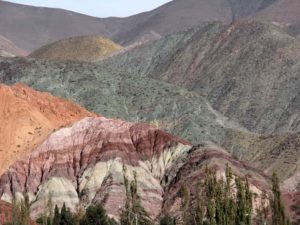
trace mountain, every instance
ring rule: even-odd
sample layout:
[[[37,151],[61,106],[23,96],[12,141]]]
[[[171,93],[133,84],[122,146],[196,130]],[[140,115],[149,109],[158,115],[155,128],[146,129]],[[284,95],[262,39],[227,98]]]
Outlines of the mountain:
[[[180,188],[180,183],[191,181],[190,188],[196,188],[195,176],[199,179],[207,166],[217,169],[219,174],[223,174],[227,164],[232,167],[232,171],[235,176],[248,177],[251,187],[258,196],[265,190],[269,190],[269,180],[264,174],[254,169],[248,165],[233,158],[223,150],[212,146],[200,146],[192,148],[187,142],[177,138],[146,124],[138,124],[100,117],[96,118],[86,118],[67,128],[63,128],[53,133],[30,154],[14,164],[0,179],[0,188],[1,198],[8,201],[12,195],[12,190],[20,196],[24,191],[28,193],[31,199],[31,215],[35,218],[46,210],[45,202],[50,198],[54,205],[62,206],[63,202],[74,212],[78,206],[86,206],[92,203],[103,203],[109,215],[118,218],[125,201],[124,172],[131,181],[135,170],[142,203],[152,218],[156,218],[161,212],[162,207],[166,203],[171,207],[173,199],[178,201],[178,192]]]
[[[61,40],[51,44],[44,46],[30,54],[29,57],[41,59],[53,60],[66,61],[84,61],[91,62],[99,60],[112,54],[122,49],[121,47],[110,40],[99,36],[84,36],[82,37],[74,37],[67,39]]]
[[[222,21],[229,23],[243,17],[251,16],[277,1],[275,0],[254,0],[250,1],[244,0],[174,0],[154,10],[125,18],[110,18],[100,19],[64,10],[27,6],[0,1],[0,26],[1,34],[28,51],[32,51],[37,49],[44,45],[63,39],[75,36],[90,35],[101,35],[109,38],[122,45],[129,45],[135,42],[151,40],[173,32],[184,30],[188,27],[192,27],[204,21]]]
[[[0,56],[8,57],[17,56],[26,56],[28,53],[24,50],[18,47],[13,43],[7,39],[0,35]]]
[[[300,2],[297,0],[279,0],[275,2],[275,3],[268,7],[263,10],[256,15],[256,18],[262,21],[264,21],[271,22],[280,26],[281,26],[286,29],[292,34],[300,36],[300,17],[299,13],[300,9]]]
[[[19,84],[12,86],[7,86],[0,83],[0,121],[1,125],[0,130],[0,152],[1,164],[0,171],[1,175],[11,164],[28,153],[47,137],[50,133],[59,128],[70,124],[87,116],[93,116],[94,114],[90,113],[79,106],[66,100],[52,96],[47,93],[43,93],[35,91],[23,85]]]
[[[122,205],[124,198],[123,178],[122,171],[125,164],[128,172],[131,176],[134,169],[137,173],[140,185],[144,189],[142,197],[149,205],[148,210],[153,209],[151,216],[157,216],[162,202],[162,188],[159,183],[165,171],[175,159],[179,157],[191,147],[188,143],[145,124],[134,124],[101,117],[97,118],[86,118],[76,123],[72,127],[60,129],[52,134],[31,154],[15,164],[2,177],[0,183],[2,199],[8,200],[12,195],[11,190],[21,194],[26,190],[34,202],[31,207],[34,218],[45,210],[44,201],[52,194],[52,200],[54,205],[62,206],[63,202],[74,211],[77,204],[89,204],[94,200],[103,198],[111,207],[110,214],[117,216],[120,210],[116,205]],[[112,207],[112,203],[117,204]]]
[[[75,62],[52,62],[32,59],[16,58],[14,59],[3,59],[0,63],[0,81],[7,83],[23,82],[38,90],[46,91],[59,96],[73,100],[90,110],[111,118],[120,118],[127,121],[138,122],[147,122],[174,135],[187,140],[195,145],[200,143],[213,142],[227,150],[236,157],[250,162],[270,175],[275,170],[282,180],[294,175],[298,170],[298,142],[300,135],[286,133],[275,135],[263,135],[251,132],[212,109],[207,100],[195,92],[191,92],[176,86],[145,77],[119,75],[112,70],[108,74],[102,67],[95,64]],[[291,162],[284,159],[289,158]]]
[[[262,133],[279,133],[289,131],[299,131],[300,127],[300,96],[299,92],[300,80],[300,40],[289,35],[277,27],[254,21],[236,22],[229,26],[218,23],[210,23],[178,33],[173,34],[156,41],[142,45],[98,63],[107,74],[116,73],[125,76],[129,74],[142,77],[148,77],[168,82],[198,93],[205,96],[213,107],[231,120],[236,122],[250,131]]]

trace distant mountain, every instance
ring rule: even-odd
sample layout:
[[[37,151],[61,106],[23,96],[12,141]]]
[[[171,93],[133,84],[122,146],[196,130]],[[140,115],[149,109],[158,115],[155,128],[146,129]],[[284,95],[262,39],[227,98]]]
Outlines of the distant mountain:
[[[74,36],[91,35],[101,35],[109,38],[122,45],[129,45],[135,42],[154,39],[170,33],[187,29],[189,27],[197,25],[204,21],[222,21],[229,23],[241,18],[255,15],[255,13],[268,7],[277,0],[254,0],[250,1],[246,0],[174,0],[152,11],[125,18],[108,18],[104,19],[96,18],[64,10],[27,6],[0,1],[0,28],[1,34],[11,40],[19,46],[29,51],[35,50],[42,46],[58,40]]]
[[[25,56],[29,54],[24,50],[18,47],[13,43],[11,41],[0,35],[0,56],[8,57],[17,56]]]
[[[0,28],[1,34],[11,40],[19,46],[29,51],[34,50],[46,44],[52,43],[52,42],[70,37],[95,34],[101,34],[106,36],[110,36],[110,32],[104,22],[116,21],[114,19],[108,20],[96,18],[64,10],[35,7],[15,4],[4,1],[0,1]]]
[[[168,82],[198,93],[204,95],[216,110],[232,120],[237,122],[250,131],[262,133],[276,133],[300,130],[300,95],[299,91],[300,83],[300,40],[289,35],[280,29],[274,26],[254,21],[236,22],[229,26],[218,23],[211,23],[190,29],[184,32],[176,33],[161,39],[135,48],[100,62],[99,66],[109,73],[133,76],[148,77]]]
[[[21,157],[30,152],[54,130],[70,124],[87,116],[94,116],[94,114],[89,112],[77,105],[71,102],[51,95],[47,93],[43,93],[35,91],[23,85],[19,84],[12,86],[7,86],[0,83],[0,124],[0,156],[1,160],[0,173],[1,174],[8,169],[8,167]]]
[[[285,179],[297,172],[300,165],[297,148],[300,135],[283,134],[273,135],[263,135],[250,132],[242,126],[223,116],[212,108],[206,99],[195,92],[186,90],[177,86],[149,78],[137,76],[136,71],[132,69],[132,75],[124,70],[124,73],[119,73],[118,69],[123,69],[119,64],[114,64],[109,60],[104,64],[112,63],[111,68],[89,63],[69,62],[52,62],[40,60],[17,58],[0,60],[0,81],[7,83],[23,82],[39,90],[46,91],[59,96],[73,100],[90,110],[111,118],[120,118],[124,120],[138,122],[148,122],[179,137],[183,138],[194,144],[212,142],[226,149],[235,156],[241,159],[250,161],[259,168],[271,174],[273,170],[277,171],[280,178]],[[124,63],[135,63],[131,65],[147,65],[138,60]],[[291,158],[293,163],[286,162],[285,158]],[[143,74],[143,70],[139,71]]]
[[[267,21],[278,25],[286,29],[292,34],[300,36],[300,1],[298,0],[279,0],[267,8],[259,12],[256,16],[256,18],[262,21]]]
[[[62,61],[82,61],[91,62],[99,60],[112,54],[122,49],[122,47],[108,39],[98,36],[83,36],[79,37],[74,37],[58,41],[54,43],[44,46],[30,54],[29,57],[41,59],[55,60]]]

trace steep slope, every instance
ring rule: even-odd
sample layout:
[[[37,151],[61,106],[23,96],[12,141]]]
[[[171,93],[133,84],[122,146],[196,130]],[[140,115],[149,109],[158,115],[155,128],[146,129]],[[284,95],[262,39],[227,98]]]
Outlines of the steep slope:
[[[204,141],[211,141],[218,144],[225,134],[226,126],[239,128],[238,124],[232,124],[224,118],[216,113],[202,97],[197,94],[169,84],[155,80],[136,76],[125,76],[108,73],[103,72],[102,67],[93,64],[74,62],[61,63],[30,59],[17,58],[15,59],[3,59],[0,63],[0,81],[6,83],[22,82],[38,90],[45,91],[75,101],[89,110],[111,118],[121,118],[127,121],[143,121],[151,123],[170,132],[174,135],[184,138],[195,144]]]
[[[300,35],[300,2],[297,0],[278,0],[273,4],[263,10],[256,15],[255,18],[258,19],[262,21],[271,22],[279,25],[285,28],[291,33],[296,35]]]
[[[46,93],[37,92],[23,85],[19,84],[12,86],[7,86],[0,84],[0,138],[0,156],[1,160],[0,173],[2,173],[12,164],[18,159],[29,152],[48,136],[53,130],[70,124],[84,117],[94,115],[84,109],[73,103],[50,95]]]
[[[244,0],[174,0],[152,11],[136,15],[122,20],[122,26],[120,26],[117,33],[112,36],[114,40],[123,45],[129,44],[135,41],[154,39],[161,36],[175,32],[186,30],[186,29],[200,24],[207,21],[222,21],[226,23],[229,23],[236,20],[250,16],[270,5],[277,0],[250,0],[252,1]]]
[[[269,180],[263,173],[244,162],[233,158],[226,151],[214,146],[208,146],[197,146],[192,148],[185,156],[180,158],[167,170],[166,175],[167,181],[165,185],[164,201],[163,210],[172,214],[178,215],[180,211],[182,194],[180,195],[181,188],[184,186],[188,189],[190,204],[193,204],[199,191],[199,185],[203,183],[205,176],[205,170],[208,168],[215,170],[217,177],[226,179],[225,171],[227,164],[231,169],[234,176],[249,179],[250,187],[251,191],[258,197],[253,202],[255,208],[260,199],[263,190],[269,192],[270,185]]]
[[[8,83],[23,82],[39,90],[46,91],[56,95],[70,99],[97,113],[108,117],[119,118],[129,121],[141,121],[148,122],[175,135],[185,139],[194,144],[210,141],[226,149],[238,158],[255,163],[258,167],[271,173],[273,167],[283,180],[298,171],[297,163],[292,164],[283,159],[287,157],[297,159],[298,146],[288,144],[297,140],[297,135],[293,135],[289,138],[290,134],[275,135],[261,135],[249,132],[237,123],[232,122],[212,109],[205,99],[194,92],[190,92],[176,86],[152,79],[135,76],[117,75],[117,67],[108,72],[101,66],[85,63],[61,63],[49,62],[38,60],[18,58],[14,59],[3,59],[0,63],[0,81]],[[272,153],[280,150],[280,155],[277,159]],[[141,64],[137,60],[137,65]]]
[[[153,42],[141,46],[103,61],[99,64],[103,69],[104,73],[116,73],[124,75],[129,74],[144,77],[149,77],[169,82],[199,93],[205,95],[214,108],[230,119],[239,123],[250,131],[265,133],[296,131],[300,129],[300,89],[300,41],[277,28],[273,26],[251,21],[237,23],[227,26],[217,23],[211,23],[179,33],[174,34]]]
[[[13,43],[4,37],[0,35],[0,56],[8,57],[15,56],[26,56],[28,53],[24,50],[18,47]]]
[[[60,9],[52,9],[20,5],[21,4],[15,4],[4,1],[0,1],[0,26],[1,34],[11,40],[19,46],[29,51],[34,50],[44,45],[52,42],[70,37],[77,36],[98,34],[102,35],[109,36],[110,31],[107,27],[110,23],[115,21],[115,19],[109,19],[105,25],[105,19],[100,19]]]
[[[269,188],[267,177],[249,166],[232,158],[228,153],[215,147],[203,147],[193,148],[186,142],[146,124],[135,124],[101,117],[99,118],[86,118],[76,123],[71,128],[64,128],[52,134],[32,153],[27,157],[15,163],[0,179],[0,191],[2,199],[9,200],[13,191],[20,197],[24,192],[28,192],[33,202],[31,206],[32,217],[36,217],[46,210],[44,202],[52,195],[52,203],[60,206],[64,203],[74,211],[77,205],[86,206],[91,203],[102,202],[111,216],[118,217],[124,204],[125,194],[123,175],[125,166],[125,172],[129,179],[133,179],[133,171],[137,173],[138,189],[141,196],[142,203],[153,219],[160,214],[164,199],[174,199],[178,183],[184,182],[188,179],[196,178],[200,179],[206,164],[218,170],[220,174],[223,173],[227,162],[233,166],[233,173],[241,177],[249,176],[249,182],[257,194],[264,190]],[[189,171],[191,176],[183,175]],[[195,187],[195,181],[190,187]]]
[[[2,199],[9,200],[12,195],[12,191],[19,195],[27,191],[34,202],[31,208],[34,218],[46,209],[44,203],[51,194],[53,203],[62,206],[63,202],[74,211],[77,204],[87,205],[94,201],[102,200],[107,206],[111,215],[118,216],[125,196],[123,184],[123,164],[127,167],[128,176],[132,179],[132,171],[136,171],[141,189],[143,201],[153,218],[158,215],[162,201],[162,189],[160,182],[165,170],[171,165],[173,161],[190,148],[190,144],[146,124],[134,124],[101,117],[97,118],[86,118],[76,123],[71,128],[64,128],[52,134],[31,154],[14,165],[1,177],[0,186]]]
[[[174,0],[163,6],[151,11],[126,18],[107,18],[105,19],[95,18],[64,10],[26,6],[0,1],[0,26],[1,34],[28,51],[34,50],[46,44],[62,39],[75,36],[90,35],[102,35],[111,39],[122,45],[128,45],[137,41],[141,41],[155,39],[163,35],[183,30],[189,27],[197,25],[203,21],[215,21],[220,20],[228,23],[239,18],[252,15],[272,4],[275,0],[254,0],[250,1],[244,0]]]
[[[110,40],[99,36],[84,36],[82,37],[75,37],[63,40],[44,46],[30,54],[29,57],[41,59],[57,60],[62,61],[82,61],[91,62],[99,60],[112,54],[122,49],[121,47]]]

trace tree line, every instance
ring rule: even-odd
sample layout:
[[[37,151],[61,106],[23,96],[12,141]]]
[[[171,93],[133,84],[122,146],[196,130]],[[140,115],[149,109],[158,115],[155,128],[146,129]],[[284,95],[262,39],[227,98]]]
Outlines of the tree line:
[[[126,201],[121,213],[119,222],[109,217],[101,204],[91,205],[85,210],[80,210],[76,213],[71,213],[64,203],[61,209],[56,205],[53,211],[52,206],[51,197],[48,203],[49,213],[38,218],[36,222],[42,225],[142,225],[152,225],[156,224],[163,225],[289,225],[291,224],[285,212],[284,204],[281,199],[278,176],[274,173],[272,177],[272,193],[263,192],[260,198],[261,200],[255,210],[253,204],[254,193],[251,192],[249,183],[247,178],[236,177],[232,173],[231,169],[227,164],[226,168],[225,179],[218,179],[215,171],[206,166],[204,182],[200,183],[197,188],[196,195],[193,199],[187,185],[183,184],[179,192],[181,199],[180,215],[172,216],[165,214],[157,221],[152,220],[142,205],[138,190],[137,174],[133,172],[133,180],[129,180],[127,175],[126,166],[123,167],[124,184],[126,192]],[[30,205],[28,196],[24,195],[24,199],[20,201],[13,200],[12,205],[11,221],[5,225],[30,225],[29,209]]]

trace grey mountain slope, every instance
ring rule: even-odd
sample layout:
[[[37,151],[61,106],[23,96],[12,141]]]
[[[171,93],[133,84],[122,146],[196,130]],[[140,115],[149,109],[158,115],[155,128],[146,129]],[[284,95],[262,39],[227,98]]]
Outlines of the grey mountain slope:
[[[104,19],[92,17],[64,10],[26,6],[0,1],[0,28],[1,34],[11,40],[19,46],[30,51],[34,50],[48,43],[74,36],[90,35],[94,34],[99,35],[103,35],[123,45],[129,45],[137,41],[153,39],[174,32],[180,31],[193,26],[197,25],[203,21],[219,21],[230,22],[238,18],[250,16],[272,4],[275,0],[174,0],[152,11],[125,18],[108,18]]]
[[[169,84],[148,78],[132,77],[125,77],[114,75],[101,73],[99,66],[86,63],[61,63],[49,62],[23,58],[7,59],[2,58],[0,65],[0,82],[9,83],[22,82],[38,90],[50,92],[55,95],[70,99],[80,104],[90,110],[110,118],[121,118],[128,121],[146,121],[168,130],[177,135],[188,139],[195,144],[204,141],[211,141],[217,143],[226,132],[225,125],[227,121],[215,113],[209,106],[202,97],[197,94]]]
[[[103,68],[95,64],[70,62],[66,63],[59,63],[23,58],[16,58],[6,59],[0,57],[0,81],[9,84],[17,82],[22,82],[36,89],[49,92],[55,95],[67,98],[76,102],[91,110],[111,118],[119,118],[129,121],[144,121],[155,125],[177,136],[184,138],[194,144],[206,142],[212,142],[226,149],[237,157],[245,160],[254,162],[259,168],[264,169],[268,172],[276,170],[282,178],[291,176],[298,171],[299,162],[291,163],[284,159],[289,158],[298,159],[297,150],[299,135],[294,138],[288,134],[273,136],[264,136],[249,132],[239,125],[225,118],[211,108],[205,99],[198,94],[164,82],[145,77],[131,76],[126,76],[103,72]]]
[[[275,27],[257,22],[250,22],[236,23],[228,26],[217,23],[212,23],[168,36],[157,41],[151,42],[110,58],[99,63],[103,73],[112,73],[154,78],[178,85],[206,96],[208,100],[216,110],[250,130],[256,132],[266,133],[296,131],[300,129],[300,104],[299,100],[300,90],[300,41]]]

